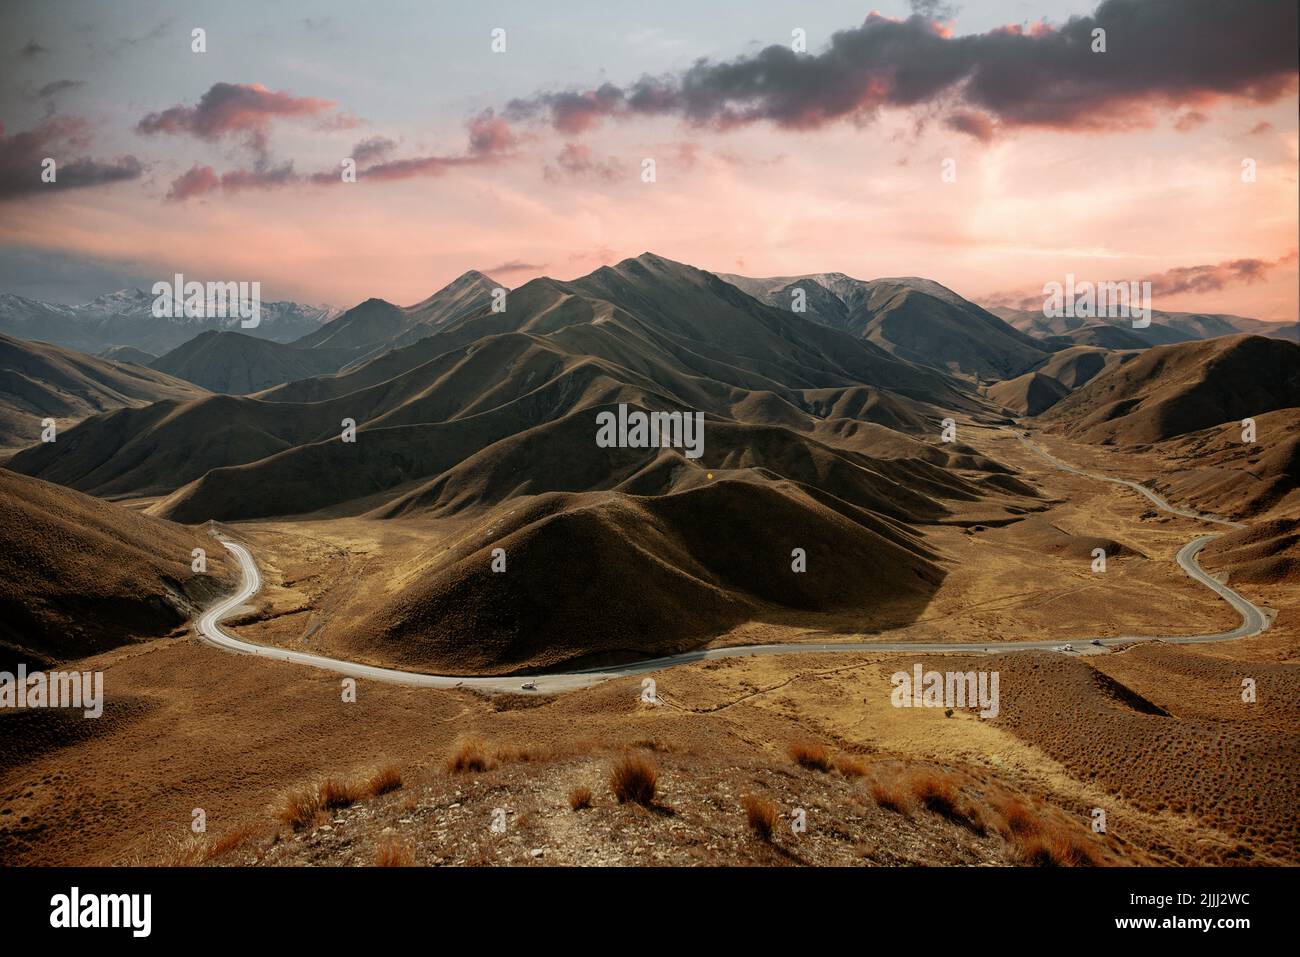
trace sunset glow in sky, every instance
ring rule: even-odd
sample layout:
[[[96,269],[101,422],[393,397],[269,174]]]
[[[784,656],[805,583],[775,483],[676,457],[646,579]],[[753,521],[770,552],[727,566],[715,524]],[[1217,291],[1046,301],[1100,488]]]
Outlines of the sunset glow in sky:
[[[6,64],[0,100],[0,291],[67,302],[181,273],[196,280],[261,280],[266,298],[350,306],[372,295],[409,305],[472,267],[514,287],[540,274],[567,279],[648,250],[707,269],[763,276],[839,270],[859,278],[925,275],[981,303],[1016,302],[1052,279],[1155,280],[1156,309],[1212,311],[1290,321],[1297,319],[1297,5],[1294,0],[1148,0],[934,3],[875,0],[878,10],[847,2],[475,3],[141,3],[7,3],[0,17]],[[40,161],[55,157],[61,183],[42,184]],[[1094,54],[1086,39],[1102,24],[1108,50]],[[357,182],[340,181],[342,158],[357,160]],[[191,52],[192,28],[205,29],[207,53]],[[792,30],[806,31],[806,53],[792,50]],[[493,28],[505,29],[505,52],[492,51]],[[956,182],[942,181],[944,159],[955,160]],[[642,182],[644,159],[655,160],[656,181]],[[1255,181],[1242,182],[1243,160],[1254,161]]]

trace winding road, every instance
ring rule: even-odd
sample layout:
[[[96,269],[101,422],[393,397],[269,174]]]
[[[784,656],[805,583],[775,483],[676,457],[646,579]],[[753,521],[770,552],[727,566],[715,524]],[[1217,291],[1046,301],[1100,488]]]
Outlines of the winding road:
[[[233,541],[218,539],[239,561],[243,580],[239,589],[207,610],[197,621],[197,633],[204,641],[228,651],[306,665],[353,677],[417,687],[473,689],[486,692],[518,692],[526,681],[536,693],[554,693],[592,686],[608,680],[645,674],[693,662],[736,657],[791,654],[863,652],[962,653],[1003,653],[1012,651],[1060,649],[1061,641],[1006,641],[987,648],[969,643],[877,642],[783,643],[703,649],[616,666],[515,677],[466,677],[434,675],[366,665],[288,649],[245,642],[223,631],[219,623],[248,601],[261,589],[261,576],[247,548]],[[1075,639],[1080,643],[1097,642],[1104,647],[1151,640],[1181,644],[1225,641],[1257,634],[1269,627],[1266,614],[1243,596],[1208,575],[1197,563],[1197,553],[1218,535],[1206,533],[1191,540],[1177,553],[1176,561],[1187,574],[1226,600],[1243,617],[1239,626],[1224,633],[1188,636],[1127,636]],[[1126,486],[1144,495],[1158,508],[1186,518],[1240,528],[1246,525],[1169,505],[1160,495],[1135,482],[1086,472],[1059,460],[1017,431],[1018,439],[1057,468],[1089,478]]]

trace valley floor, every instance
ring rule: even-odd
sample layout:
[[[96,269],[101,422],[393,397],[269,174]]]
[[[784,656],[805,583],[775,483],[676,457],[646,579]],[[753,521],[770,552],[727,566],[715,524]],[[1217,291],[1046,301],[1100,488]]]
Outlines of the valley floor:
[[[1144,645],[1085,657],[1042,652],[983,655],[827,654],[732,659],[687,665],[656,674],[657,703],[642,701],[639,677],[553,697],[496,696],[361,683],[351,703],[338,675],[224,653],[181,635],[107,652],[76,667],[104,670],[109,706],[97,722],[54,711],[0,715],[0,858],[11,864],[213,863],[222,864],[692,863],[717,864],[1300,863],[1300,606],[1297,582],[1233,586],[1279,613],[1263,636],[1205,646]],[[1066,641],[1112,634],[1190,634],[1228,629],[1238,620],[1230,608],[1178,571],[1172,556],[1204,527],[1154,510],[1132,492],[1054,470],[1004,432],[987,428],[962,438],[1039,486],[1047,509],[1003,528],[972,515],[925,529],[925,543],[943,555],[948,574],[928,605],[900,628],[887,621],[752,622],[714,643],[880,638],[961,641],[980,647],[1016,637]],[[432,534],[443,545],[466,527],[339,520],[243,523],[232,529],[256,548],[268,584],[253,613],[228,625],[241,638],[385,664],[380,647],[350,645],[345,637],[378,591],[420,570]],[[1001,714],[982,720],[973,710],[892,707],[890,675],[919,661],[935,670],[999,669]],[[648,807],[616,801],[608,776],[628,754],[658,768],[658,789]],[[778,819],[770,843],[753,832],[743,801],[769,802]],[[1106,454],[1038,436],[1060,458],[1100,470]],[[1103,578],[1090,569],[1094,539],[1117,543]],[[381,767],[397,771],[401,787],[363,785]],[[589,788],[591,807],[573,811],[571,804],[577,789]],[[1242,678],[1254,679],[1258,698],[1242,702]],[[208,834],[194,836],[190,822],[201,807]],[[1092,832],[1095,808],[1105,811],[1106,833]],[[789,829],[800,808],[807,830]]]

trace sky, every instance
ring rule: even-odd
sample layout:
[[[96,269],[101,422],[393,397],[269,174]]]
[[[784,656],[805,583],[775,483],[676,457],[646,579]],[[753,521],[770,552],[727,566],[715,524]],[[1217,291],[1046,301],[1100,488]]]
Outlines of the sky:
[[[200,281],[261,281],[264,297],[347,307],[372,296],[411,305],[471,268],[514,288],[539,274],[568,279],[647,251],[711,270],[761,276],[837,271],[859,278],[926,276],[982,304],[1031,306],[1047,281],[1152,281],[1155,308],[1297,320],[1299,188],[1296,0],[1110,0],[1100,5],[1062,0],[897,0],[585,2],[213,2],[7,0],[0,10],[4,70],[0,82],[0,291],[68,303],[181,274]],[[55,182],[41,181],[45,159],[54,159]]]

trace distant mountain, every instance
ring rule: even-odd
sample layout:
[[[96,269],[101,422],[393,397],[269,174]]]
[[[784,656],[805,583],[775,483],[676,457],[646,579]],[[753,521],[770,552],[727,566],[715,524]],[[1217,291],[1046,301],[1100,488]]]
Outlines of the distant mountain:
[[[237,332],[204,332],[149,364],[151,368],[196,384],[211,392],[245,394],[256,392],[294,380],[334,372],[355,357],[353,350],[324,348],[304,349],[256,338]]]
[[[1149,348],[1127,363],[1115,365],[1054,405],[1041,418],[1043,424],[1085,441],[1124,445],[1150,444],[1226,423],[1236,432],[1242,418],[1257,417],[1276,410],[1300,408],[1300,345],[1257,336],[1239,335]]]
[[[206,394],[203,389],[163,373],[133,364],[127,364],[90,356],[43,342],[32,342],[0,335],[0,449],[14,449],[40,440],[43,418],[55,418],[58,428],[56,441],[62,441],[62,431],[88,416],[125,407],[140,407],[163,399],[188,400]]]
[[[1057,337],[1076,346],[1083,346],[1111,350],[1130,350],[1147,348],[1154,344],[1140,334],[1145,330],[1133,330],[1120,325],[1094,322],[1071,330]],[[1191,338],[1184,340],[1172,339],[1169,341],[1195,341]],[[1158,333],[1155,338],[1165,338]]]
[[[159,356],[205,331],[238,331],[257,338],[286,342],[303,337],[337,314],[332,307],[303,305],[286,301],[262,302],[259,326],[243,330],[239,318],[158,318],[153,315],[154,295],[137,288],[103,295],[83,305],[69,306],[48,303],[8,294],[0,294],[0,332],[24,339],[49,342],[93,355],[120,345],[132,347]]]
[[[460,317],[491,303],[494,290],[506,288],[481,272],[469,270],[428,298],[404,310],[413,324],[425,327],[431,332]]]
[[[1017,329],[1042,340],[1054,336],[1066,336],[1076,343],[1100,346],[1106,348],[1134,348],[1191,341],[1244,333],[1272,337],[1285,336],[1285,330],[1295,331],[1297,325],[1271,322],[1227,314],[1172,312],[1152,310],[1150,326],[1135,329],[1132,318],[1045,317],[1041,310],[1026,310],[996,305],[988,310]]]
[[[787,621],[793,612],[826,627],[872,628],[911,619],[928,606],[948,567],[922,526],[1008,519],[1042,506],[1037,489],[966,445],[939,441],[943,418],[995,422],[1004,417],[964,376],[905,358],[903,341],[887,343],[764,302],[711,273],[648,253],[567,282],[541,276],[507,293],[504,310],[493,310],[490,278],[470,273],[413,308],[371,299],[281,352],[225,334],[193,344],[195,366],[256,363],[329,350],[375,350],[336,373],[299,378],[249,396],[218,395],[109,412],[70,429],[57,445],[26,448],[9,462],[13,470],[101,496],[158,497],[146,514],[186,523],[292,516],[361,516],[423,528],[454,520],[458,533],[420,558],[420,569],[323,624],[312,643],[333,654],[469,673],[577,663],[594,655],[639,657],[698,647],[735,623]],[[928,330],[974,337],[958,346],[1038,362],[1048,353],[1024,347],[1017,333],[941,289],[876,286],[856,308],[892,315],[884,331],[915,309]],[[687,457],[680,432],[667,444],[601,442],[599,422],[651,413],[702,420],[703,442]],[[485,574],[496,546],[508,553],[512,575]],[[793,549],[804,551],[815,576],[791,573]],[[582,595],[559,585],[577,572],[588,584]],[[342,422],[356,421],[355,441],[340,441]],[[847,310],[857,287],[833,295]],[[868,300],[917,297],[915,305]],[[591,612],[592,593],[601,594],[600,615]],[[407,335],[418,337],[408,345],[384,346]]]
[[[362,350],[387,344],[407,330],[411,324],[405,312],[398,307],[382,299],[371,298],[346,311],[306,335],[292,341],[293,347],[301,349]]]
[[[1258,334],[1263,335],[1269,338],[1275,338],[1282,339],[1293,342],[1300,342],[1300,323],[1272,323],[1276,328],[1259,332]]]
[[[118,362],[129,362],[139,365],[147,366],[159,357],[140,349],[130,346],[117,346],[105,350],[99,353],[99,357]]]
[[[857,280],[838,272],[759,279],[723,273],[718,276],[769,305],[791,312],[801,292],[808,318],[867,340],[890,353],[911,361],[952,372],[989,379],[1012,378],[1042,360],[1050,350],[1041,343],[1013,328],[994,315],[934,281],[913,277]]]
[[[309,349],[350,349],[354,351],[353,361],[374,357],[392,349],[412,344],[439,331],[460,318],[491,305],[494,290],[503,287],[482,273],[471,269],[421,302],[403,309],[381,299],[373,298],[341,314],[320,329],[293,343],[294,347]]]

